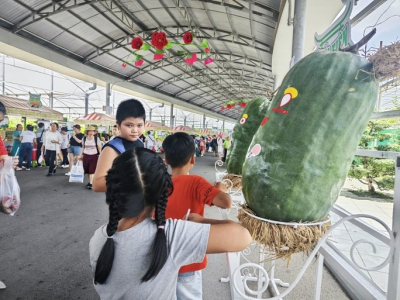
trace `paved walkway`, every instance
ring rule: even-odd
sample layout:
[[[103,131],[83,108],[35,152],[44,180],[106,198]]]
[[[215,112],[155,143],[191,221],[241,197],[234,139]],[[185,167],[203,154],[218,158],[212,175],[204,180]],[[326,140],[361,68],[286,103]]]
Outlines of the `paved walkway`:
[[[385,244],[372,237],[372,236],[351,223],[345,223],[334,231],[334,237],[332,240],[337,248],[350,260],[350,249],[353,243],[358,240],[364,239],[369,241],[376,245],[376,253],[374,253],[372,247],[367,244],[362,244],[357,247],[354,258],[359,265],[369,268],[381,264],[386,258],[389,252],[389,247]],[[392,228],[393,203],[385,202],[377,202],[382,200],[378,199],[359,197],[355,196],[348,192],[343,191],[336,204],[352,214],[368,214],[376,217],[383,221],[390,228]],[[389,266],[388,265],[378,271],[362,271],[366,277],[370,279],[381,289],[387,293],[388,277]],[[365,188],[355,180],[347,180],[345,187],[353,189]],[[380,231],[386,234],[386,231],[382,225],[371,219],[363,219],[368,223]],[[337,220],[336,216],[332,215],[333,219]]]
[[[107,221],[107,208],[104,194],[85,189],[84,184],[68,183],[68,177],[64,176],[67,170],[58,170],[55,176],[47,177],[45,168],[35,168],[30,171],[20,171],[16,173],[21,189],[22,206],[14,218],[0,213],[0,278],[8,287],[4,290],[0,290],[0,299],[86,299],[98,299],[92,284],[92,276],[89,266],[88,243],[95,230]],[[220,283],[219,279],[228,275],[225,254],[209,255],[209,265],[203,274],[204,300],[230,299],[229,283]],[[312,264],[295,290],[284,300],[312,300],[316,265]],[[298,273],[306,257],[300,253],[292,257],[288,268],[286,261],[276,261],[276,276],[290,283]],[[324,269],[323,280],[323,287],[321,299],[331,299],[340,300],[349,299],[340,286],[328,271]],[[203,176],[212,183],[215,178],[214,157],[207,153],[205,157],[198,158],[193,173]],[[210,217],[221,218],[221,213],[214,207],[206,208],[206,215]],[[231,211],[230,218],[235,219],[235,211]],[[253,257],[257,249],[253,249]]]

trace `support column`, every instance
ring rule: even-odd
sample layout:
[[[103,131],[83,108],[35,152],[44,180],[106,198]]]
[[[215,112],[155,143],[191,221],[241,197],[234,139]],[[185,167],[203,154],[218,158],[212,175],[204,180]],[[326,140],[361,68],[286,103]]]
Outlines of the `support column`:
[[[53,70],[51,73],[51,90],[49,98],[49,106],[52,110],[54,106],[53,104],[54,88],[54,79]]]
[[[171,128],[174,127],[174,119],[173,112],[174,106],[175,105],[171,104],[170,113],[170,126]]]
[[[275,75],[274,76],[274,81],[273,90],[276,91],[279,87],[281,83],[281,78],[279,76]]]
[[[306,22],[306,8],[307,0],[295,0],[294,3],[295,4],[294,11],[293,33],[292,52],[293,65],[297,63],[304,55],[305,28]]]
[[[89,95],[86,91],[85,96],[85,115],[89,114],[88,113],[89,97]]]
[[[2,62],[2,93],[5,97],[6,94],[5,89],[5,63],[6,59],[5,55],[3,55]]]
[[[111,85],[112,84],[108,83],[106,85],[106,114],[111,114],[111,107],[110,103],[111,91]]]
[[[225,120],[223,120],[222,128],[222,132],[225,132]]]
[[[206,123],[206,116],[207,115],[203,114],[203,129],[207,128],[206,127],[205,125]]]
[[[395,163],[395,183],[393,205],[392,225],[392,229],[394,236],[394,252],[392,257],[389,263],[389,268],[387,296],[388,300],[400,300],[400,156],[397,156]]]

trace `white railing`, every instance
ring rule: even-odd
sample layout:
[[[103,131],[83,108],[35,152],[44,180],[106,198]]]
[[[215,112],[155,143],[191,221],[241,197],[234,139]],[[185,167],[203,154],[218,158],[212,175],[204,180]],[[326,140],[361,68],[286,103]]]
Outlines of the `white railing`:
[[[317,253],[319,251],[315,288],[314,299],[320,299],[322,279],[323,259],[346,288],[346,284],[352,289],[351,293],[357,299],[377,299],[400,300],[400,178],[400,153],[363,150],[357,150],[357,155],[392,159],[396,159],[395,189],[394,194],[393,217],[392,230],[381,220],[373,216],[364,214],[352,215],[337,205],[332,208],[332,212],[340,216],[341,220],[335,223],[320,240],[294,281],[289,285],[274,277],[275,265],[267,272],[262,264],[256,264],[249,262],[241,264],[240,259],[244,256],[240,253],[228,253],[227,257],[229,272],[229,276],[221,281],[230,282],[231,294],[231,299],[261,299],[266,288],[271,287],[276,296],[268,300],[283,299],[296,285]],[[326,240],[333,230],[346,221],[350,222],[375,238],[389,246],[389,253],[384,262],[376,266],[369,268],[359,265],[354,258],[354,252],[361,243],[370,244],[375,253],[375,245],[370,241],[362,239],[354,242],[350,250],[352,263],[345,259],[339,254],[332,243]],[[360,270],[374,271],[382,269],[385,265],[389,265],[388,290],[387,295],[362,274]],[[383,233],[359,218],[370,218],[382,225],[387,232]],[[217,180],[221,178],[226,172],[218,170],[223,164],[218,162],[215,167]],[[261,249],[259,255],[259,261],[264,261],[269,252]],[[258,290],[252,290],[248,283],[257,281]],[[289,287],[280,295],[277,285]],[[229,211],[221,210],[223,218],[227,220]],[[235,201],[239,203],[244,201],[244,198]]]

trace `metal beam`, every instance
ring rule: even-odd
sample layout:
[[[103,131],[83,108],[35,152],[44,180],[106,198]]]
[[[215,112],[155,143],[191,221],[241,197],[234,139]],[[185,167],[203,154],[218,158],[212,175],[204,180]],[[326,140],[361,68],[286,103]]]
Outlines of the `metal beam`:
[[[28,26],[36,22],[40,21],[53,15],[54,15],[80,7],[91,4],[107,0],[81,0],[84,2],[79,3],[75,0],[64,0],[50,1],[45,5],[38,9],[34,10],[28,5],[19,0],[13,0],[17,3],[32,12],[31,14],[21,19],[18,23],[14,24],[12,31],[16,33]]]
[[[378,8],[380,6],[388,0],[374,0],[368,5],[354,17],[350,20],[352,26],[354,26],[358,24],[360,22],[372,12]]]

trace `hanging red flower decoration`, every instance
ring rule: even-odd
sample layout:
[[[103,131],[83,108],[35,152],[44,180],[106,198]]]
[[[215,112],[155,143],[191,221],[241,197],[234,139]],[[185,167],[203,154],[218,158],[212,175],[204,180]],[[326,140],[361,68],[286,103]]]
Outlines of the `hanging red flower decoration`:
[[[153,59],[154,60],[159,60],[163,59],[164,55],[164,53],[155,53]]]
[[[132,48],[138,50],[142,47],[143,43],[143,40],[139,37],[135,37],[137,38],[132,39],[131,44]]]
[[[204,49],[205,53],[209,53],[210,51],[210,49],[208,48],[206,48]]]
[[[223,106],[222,105],[221,110],[225,110],[225,107]]]
[[[126,63],[123,63],[122,66],[124,68],[126,68],[127,64],[126,66]]]
[[[143,59],[140,59],[135,62],[135,66],[142,66],[142,65],[144,61]]]
[[[204,61],[204,65],[207,65],[214,62],[214,60],[210,57],[206,58]]]
[[[192,65],[197,61],[197,57],[196,53],[191,53],[193,54],[189,54],[185,60],[186,63],[190,65]]]
[[[192,33],[188,31],[189,32],[186,32],[183,36],[183,40],[185,44],[191,44],[193,41],[193,37]]]
[[[151,44],[157,49],[162,50],[168,43],[168,41],[165,33],[163,32],[159,32],[155,31],[152,35]]]

